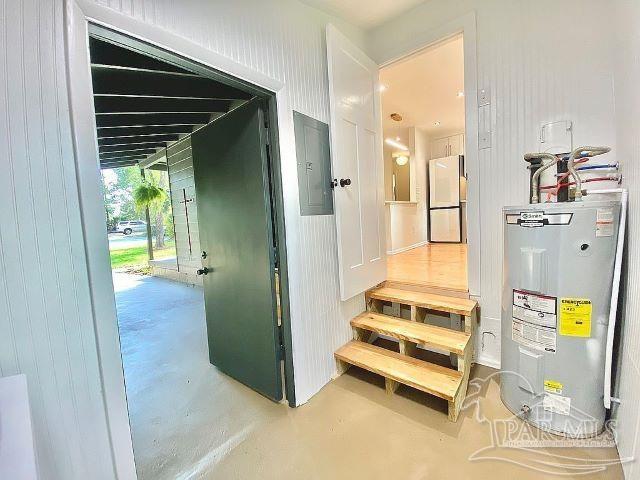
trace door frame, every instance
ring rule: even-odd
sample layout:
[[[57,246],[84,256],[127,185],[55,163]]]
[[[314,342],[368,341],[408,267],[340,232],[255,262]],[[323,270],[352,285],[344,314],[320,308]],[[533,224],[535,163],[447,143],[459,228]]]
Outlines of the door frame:
[[[64,32],[68,98],[75,168],[84,245],[92,308],[97,353],[100,360],[100,380],[115,477],[121,479],[137,479],[126,396],[114,294],[105,224],[97,143],[88,41],[91,28],[101,27],[147,47],[187,62],[191,68],[200,68],[203,75],[253,91],[264,98],[268,106],[270,151],[272,164],[272,193],[275,207],[280,275],[281,312],[284,347],[284,377],[287,401],[291,407],[296,406],[293,361],[289,286],[290,282],[286,243],[285,210],[280,143],[280,135],[292,134],[293,125],[284,114],[288,111],[288,93],[284,83],[171,33],[126,16],[88,0],[64,0]],[[290,235],[289,240],[296,244],[298,237]]]
[[[467,262],[468,288],[470,296],[481,297],[481,250],[480,189],[480,172],[478,130],[479,113],[477,96],[478,90],[476,12],[470,12],[436,28],[426,30],[412,37],[410,41],[399,45],[387,58],[377,59],[381,69],[407,59],[454,37],[459,35],[463,35],[464,55],[465,133],[464,131],[466,172],[476,182],[467,182],[467,241],[468,249]]]

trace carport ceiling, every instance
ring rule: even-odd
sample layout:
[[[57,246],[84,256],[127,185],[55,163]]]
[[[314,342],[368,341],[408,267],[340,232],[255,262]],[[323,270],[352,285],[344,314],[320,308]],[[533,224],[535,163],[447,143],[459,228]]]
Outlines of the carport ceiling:
[[[212,121],[251,98],[250,94],[217,81],[193,73],[180,67],[100,39],[90,37],[91,66],[100,164],[101,168],[114,168],[134,165],[190,134],[196,129]]]

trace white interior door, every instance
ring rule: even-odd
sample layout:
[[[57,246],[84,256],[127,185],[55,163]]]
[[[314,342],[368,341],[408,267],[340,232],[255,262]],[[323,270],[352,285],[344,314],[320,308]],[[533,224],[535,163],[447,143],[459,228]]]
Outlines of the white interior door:
[[[378,66],[330,24],[327,28],[327,50],[331,120],[330,126],[333,175],[339,183],[334,188],[339,261],[341,296],[344,301],[386,280],[386,264],[384,226],[384,194]]]

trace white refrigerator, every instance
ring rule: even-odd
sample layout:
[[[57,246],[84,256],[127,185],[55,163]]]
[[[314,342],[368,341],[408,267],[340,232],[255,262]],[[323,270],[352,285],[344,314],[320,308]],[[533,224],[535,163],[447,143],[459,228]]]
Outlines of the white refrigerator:
[[[460,184],[464,169],[464,156],[456,155],[429,160],[429,242],[441,242],[458,243],[462,242],[462,203]]]

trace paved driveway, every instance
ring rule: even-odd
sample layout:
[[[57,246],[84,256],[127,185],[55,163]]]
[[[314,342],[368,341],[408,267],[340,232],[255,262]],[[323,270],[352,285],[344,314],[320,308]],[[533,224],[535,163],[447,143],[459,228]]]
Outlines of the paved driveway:
[[[145,233],[136,233],[129,235],[125,235],[121,233],[108,233],[109,247],[110,251],[142,246],[146,246],[147,240]]]

